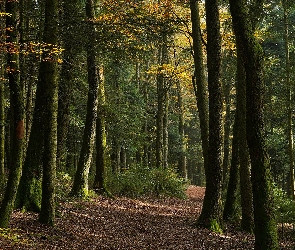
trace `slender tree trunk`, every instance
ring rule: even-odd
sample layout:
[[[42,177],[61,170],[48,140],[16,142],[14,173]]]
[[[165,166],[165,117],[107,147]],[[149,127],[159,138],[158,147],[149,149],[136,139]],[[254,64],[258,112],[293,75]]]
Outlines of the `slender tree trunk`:
[[[0,185],[3,184],[4,179],[5,175],[5,102],[4,98],[5,98],[4,94],[5,90],[5,83],[4,79],[5,71],[4,67],[5,63],[5,47],[3,46],[1,47],[0,48],[0,98]],[[5,43],[5,30],[6,26],[5,22],[5,18],[0,18],[0,43],[3,44]],[[1,1],[0,4],[0,12],[4,13],[5,11],[5,1]]]
[[[19,63],[19,58],[18,53],[15,53],[14,47],[18,42],[18,31],[19,9],[19,5],[18,1],[6,1],[6,12],[12,14],[6,20],[7,34],[8,52],[7,59],[8,69],[7,73],[9,82],[10,92],[10,103],[13,110],[13,126],[14,130],[12,135],[13,137],[13,142],[11,150],[11,156],[12,156],[9,175],[7,185],[0,209],[0,227],[8,227],[13,209],[22,169],[23,157],[24,131],[24,102],[22,89],[20,84]]]
[[[186,179],[188,178],[187,168],[186,149],[186,144],[184,126],[184,114],[183,99],[182,94],[183,96],[182,89],[182,88],[178,80],[177,83],[178,101],[179,115],[178,113],[179,120],[178,124],[179,138],[179,149],[178,170],[180,174],[180,176]]]
[[[88,27],[89,37],[88,37],[87,54],[88,80],[89,88],[88,93],[87,112],[82,145],[78,164],[71,193],[74,196],[81,196],[83,197],[88,195],[88,178],[94,145],[95,133],[97,114],[98,97],[99,75],[98,69],[96,61],[95,42],[95,29],[91,21],[94,17],[94,0],[86,0],[86,15],[88,19]]]
[[[288,128],[287,127],[288,137],[288,147],[289,163],[290,167],[289,174],[289,188],[287,189],[290,197],[295,200],[295,195],[294,168],[294,149],[293,130],[292,132],[293,127],[292,116],[293,114],[292,109],[293,111],[292,103],[293,99],[292,98],[292,89],[293,85],[290,80],[290,75],[291,71],[290,62],[289,40],[289,31],[288,16],[288,12],[286,4],[287,0],[283,0],[284,20],[284,34],[285,46],[286,62],[285,60],[286,66],[286,75],[285,82],[288,89],[287,107],[288,111],[288,120],[287,124]]]
[[[224,92],[225,108],[224,127],[224,138],[223,157],[222,167],[223,171],[223,183],[226,184],[228,180],[229,165],[230,149],[230,141],[231,125],[232,121],[231,120],[231,99],[230,95],[231,89],[231,83],[227,82],[224,87]]]
[[[156,125],[157,129],[156,138],[156,167],[167,167],[168,165],[168,107],[168,90],[166,84],[166,80],[162,72],[158,72],[157,79],[157,120]],[[159,65],[163,65],[168,63],[167,35],[165,31],[163,31],[162,38],[162,42],[160,46],[158,57],[158,61]]]
[[[98,111],[96,127],[96,172],[93,186],[94,190],[98,191],[99,193],[107,191],[105,189],[105,180],[106,164],[105,160],[106,154],[106,139],[105,112],[105,106],[106,102],[105,97],[104,80],[103,71],[102,69],[99,75],[100,79],[100,81],[98,97],[99,102],[98,107]]]
[[[248,232],[253,232],[254,224],[253,199],[251,179],[250,170],[250,160],[247,142],[246,131],[246,78],[244,65],[241,52],[241,49],[237,45],[237,83],[236,87],[237,97],[237,109],[239,133],[238,132],[239,148],[240,170],[240,185],[241,201],[242,213],[241,228]]]
[[[251,173],[253,193],[254,217],[255,250],[268,249],[278,249],[278,243],[276,223],[274,215],[274,209],[269,158],[267,153],[263,119],[263,73],[263,51],[256,39],[254,35],[254,31],[248,15],[247,1],[243,0],[230,0],[230,9],[233,21],[233,25],[236,38],[236,42],[242,49],[242,53],[244,61],[246,76],[246,108],[247,140],[251,162]]]
[[[239,142],[238,135],[239,131],[238,122],[238,117],[237,110],[236,110],[234,126],[233,127],[232,151],[231,165],[230,168],[229,179],[227,189],[226,199],[224,207],[223,215],[223,219],[227,221],[236,219],[237,217],[237,196],[238,192],[239,176]]]
[[[203,54],[202,43],[200,31],[199,5],[197,0],[190,0],[191,17],[192,27],[193,46],[194,58],[194,62],[195,70],[193,80],[193,84],[197,101],[197,104],[199,115],[201,134],[202,148],[203,152],[204,164],[205,169],[207,168],[208,164],[209,140],[209,120],[208,113],[209,115],[208,106],[208,98],[206,86],[206,81],[205,76]]]

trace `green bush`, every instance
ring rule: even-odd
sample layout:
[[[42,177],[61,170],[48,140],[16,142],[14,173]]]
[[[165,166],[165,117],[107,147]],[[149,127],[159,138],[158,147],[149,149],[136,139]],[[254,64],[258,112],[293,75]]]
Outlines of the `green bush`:
[[[179,177],[175,170],[171,168],[164,169],[162,168],[155,168],[151,169],[147,167],[134,166],[129,169],[117,174],[110,174],[107,179],[107,183],[106,184],[108,189],[113,195],[133,197],[145,196],[150,196],[154,195],[159,196],[167,196],[172,197],[185,198],[185,190],[187,186],[187,181]]]
[[[281,189],[276,187],[272,190],[274,190],[274,198],[276,215],[276,219],[278,223],[287,223],[294,224],[295,222],[295,201],[289,198],[285,192]]]
[[[62,172],[57,172],[56,177],[56,198],[57,202],[62,201],[63,201],[67,198],[72,186],[72,178],[68,173]]]

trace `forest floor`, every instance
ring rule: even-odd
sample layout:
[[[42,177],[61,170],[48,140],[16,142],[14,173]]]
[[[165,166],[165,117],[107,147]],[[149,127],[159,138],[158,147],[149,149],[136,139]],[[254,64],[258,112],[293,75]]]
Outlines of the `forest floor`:
[[[58,210],[58,216],[54,227],[44,226],[38,222],[38,215],[34,213],[23,213],[15,210],[11,219],[11,224],[8,230],[0,229],[0,249],[35,249],[41,250],[64,249],[68,250],[77,249],[113,249],[138,250],[149,249],[153,250],[162,249],[180,250],[205,249],[211,250],[218,249],[254,249],[254,239],[253,235],[232,229],[228,229],[223,234],[219,234],[195,227],[196,220],[201,210],[204,193],[204,188],[189,185],[187,192],[188,199],[184,200],[168,198],[164,199],[145,198],[137,199],[121,198],[113,199],[101,196],[89,201],[68,201],[59,205]],[[285,237],[280,240],[280,249],[295,249],[295,243]]]

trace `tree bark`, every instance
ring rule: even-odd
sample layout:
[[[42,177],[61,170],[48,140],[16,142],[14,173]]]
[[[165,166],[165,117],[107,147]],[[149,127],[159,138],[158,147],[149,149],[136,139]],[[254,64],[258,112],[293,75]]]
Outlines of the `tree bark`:
[[[178,101],[179,115],[178,113],[179,120],[178,124],[179,138],[179,150],[178,167],[178,171],[181,177],[185,178],[186,180],[188,177],[187,165],[186,152],[186,143],[184,127],[184,112],[182,87],[179,82],[178,80],[177,82]]]
[[[246,79],[245,70],[243,62],[243,55],[241,54],[241,50],[237,44],[237,82],[236,86],[237,100],[237,121],[239,129],[238,135],[239,145],[240,172],[240,185],[241,201],[242,213],[241,228],[246,231],[252,233],[254,228],[253,195],[251,182],[250,165],[250,160],[246,134]]]
[[[46,128],[44,132],[44,150],[43,159],[42,192],[41,209],[39,217],[39,222],[50,225],[54,225],[55,217],[55,188],[56,166],[57,138],[57,123],[58,101],[58,85],[57,76],[58,72],[57,61],[57,55],[51,55],[43,52],[43,55],[39,71],[40,77],[40,81],[44,82],[45,89],[42,89],[45,93],[46,104],[45,108],[44,121],[46,125]],[[57,45],[58,41],[58,0],[46,0],[45,7],[45,21],[43,42],[48,45],[50,44]]]
[[[208,166],[205,170],[206,180],[206,188],[202,211],[198,221],[198,225],[218,231],[220,231],[221,215],[222,208],[221,205],[222,177],[221,149],[222,143],[222,93],[220,80],[221,58],[221,43],[219,17],[218,2],[217,0],[206,0],[205,4],[206,12],[207,40],[207,56],[208,78],[209,102],[209,139]]]
[[[88,78],[89,89],[88,92],[87,111],[84,131],[83,140],[81,151],[72,189],[70,194],[74,196],[79,196],[83,197],[88,195],[88,178],[94,145],[95,133],[97,114],[98,96],[99,76],[99,72],[96,61],[95,40],[95,29],[91,20],[94,18],[94,0],[86,0],[86,14],[88,21],[88,30],[89,34],[87,48],[87,56]]]
[[[284,14],[284,32],[285,52],[286,56],[285,63],[286,64],[285,68],[286,76],[285,81],[287,88],[288,86],[287,107],[288,111],[287,109],[288,114],[287,115],[288,119],[287,123],[288,143],[289,168],[289,182],[288,193],[290,197],[294,200],[295,198],[295,193],[294,170],[294,152],[293,127],[292,116],[293,114],[292,109],[293,111],[292,102],[292,94],[293,96],[292,90],[293,86],[290,79],[291,68],[290,61],[289,37],[288,13],[286,0],[283,0],[282,2]]]
[[[66,162],[67,156],[67,139],[68,131],[70,120],[70,104],[72,100],[72,93],[75,80],[75,66],[78,64],[77,57],[81,51],[84,47],[84,44],[81,40],[82,29],[81,29],[83,17],[80,11],[81,3],[77,0],[64,0],[63,3],[62,32],[63,48],[65,49],[63,55],[63,61],[61,73],[61,77],[59,87],[59,101],[58,105],[59,109],[58,114],[58,139],[57,162],[57,167],[59,171],[65,171]]]
[[[197,0],[190,0],[191,17],[192,27],[193,46],[194,58],[194,64],[195,70],[193,80],[193,84],[197,101],[197,104],[199,115],[201,134],[202,148],[203,152],[204,164],[204,168],[207,168],[208,164],[209,137],[209,120],[208,113],[209,115],[208,106],[208,98],[206,86],[206,81],[205,77],[204,64],[202,44],[200,29],[199,4]]]
[[[0,185],[3,184],[4,180],[5,170],[5,102],[4,98],[5,87],[5,83],[4,79],[5,71],[4,67],[5,63],[5,51],[4,53],[5,47],[3,46],[1,47],[0,48],[0,65],[2,65],[0,69]],[[3,44],[5,43],[5,30],[6,26],[5,22],[5,18],[0,18],[0,43]],[[5,1],[1,1],[0,4],[0,12],[5,13]]]
[[[24,105],[23,92],[20,83],[19,60],[18,52],[14,46],[18,43],[18,35],[19,5],[18,1],[10,1],[6,0],[6,12],[12,14],[6,20],[7,34],[8,51],[7,58],[7,73],[9,82],[10,94],[10,100],[11,108],[13,111],[13,127],[11,155],[12,156],[7,185],[0,209],[0,227],[8,227],[9,225],[11,214],[13,210],[22,169],[23,157],[24,133]]]
[[[239,130],[238,123],[238,119],[237,110],[236,110],[234,126],[233,127],[232,151],[231,164],[230,169],[229,178],[225,203],[223,213],[223,219],[226,221],[233,220],[237,218],[237,198],[239,179],[239,141],[238,134]]]
[[[167,161],[168,153],[168,137],[167,133],[168,133],[167,129],[168,109],[168,90],[166,84],[166,80],[162,72],[158,72],[157,77],[157,112],[156,129],[157,127],[156,134],[156,167],[167,167],[168,163]],[[158,64],[163,65],[168,63],[167,35],[164,30],[162,34],[162,39],[158,53]]]
[[[247,140],[251,162],[251,173],[253,193],[254,215],[254,221],[255,227],[254,231],[255,237],[255,249],[278,249],[278,243],[276,223],[274,215],[274,208],[269,158],[267,153],[266,144],[266,138],[264,133],[263,112],[263,52],[261,47],[254,36],[254,31],[250,21],[247,5],[247,1],[243,0],[230,0],[230,9],[233,21],[233,25],[236,38],[236,42],[242,49],[242,53],[244,61],[246,76],[246,108]]]

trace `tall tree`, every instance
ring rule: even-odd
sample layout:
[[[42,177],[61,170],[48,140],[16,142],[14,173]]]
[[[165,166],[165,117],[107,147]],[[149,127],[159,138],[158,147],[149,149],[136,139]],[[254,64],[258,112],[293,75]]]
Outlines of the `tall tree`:
[[[0,46],[0,66],[1,64],[0,71],[0,184],[3,183],[4,179],[5,163],[5,102],[4,98],[5,84],[5,77],[4,79],[5,71],[4,67],[5,63],[5,48],[4,46]],[[5,18],[4,16],[0,16],[0,42],[1,44],[5,44],[5,36],[6,38],[5,30],[6,26],[5,22]],[[0,13],[5,13],[5,1],[1,1],[0,6]]]
[[[44,112],[44,121],[46,125],[46,129],[44,131],[44,143],[42,183],[42,194],[41,209],[39,217],[40,222],[46,224],[53,225],[55,220],[55,188],[56,166],[57,138],[57,123],[58,101],[58,79],[57,81],[58,72],[57,57],[52,50],[43,52],[42,60],[40,64],[39,75],[40,81],[44,82],[45,89],[42,89],[45,93],[46,104]],[[58,42],[58,25],[59,11],[58,0],[46,0],[45,7],[45,20],[44,27],[43,42],[50,48],[52,45],[57,46]]]
[[[220,226],[222,209],[221,204],[222,171],[221,155],[222,137],[222,93],[220,80],[221,60],[221,42],[219,16],[218,0],[205,0],[207,36],[207,56],[208,78],[209,102],[209,138],[208,165],[205,169],[206,181],[206,189],[202,211],[198,220],[198,224],[201,226],[218,230]]]
[[[74,196],[82,196],[88,195],[88,178],[94,145],[95,133],[97,114],[98,96],[99,76],[99,72],[96,60],[97,60],[96,51],[95,49],[96,45],[95,28],[93,24],[94,14],[94,0],[86,0],[86,13],[88,24],[87,32],[89,33],[87,48],[87,56],[88,78],[88,83],[89,87],[88,92],[87,111],[84,132],[83,141],[78,164],[71,193]]]
[[[237,110],[236,110],[234,123],[233,128],[232,150],[231,162],[229,174],[229,181],[228,179],[226,198],[224,206],[223,215],[223,220],[228,221],[236,218],[237,214],[238,199],[238,195],[239,173],[239,141],[238,134],[239,130],[238,123],[238,117]]]
[[[289,164],[290,168],[289,173],[289,183],[288,192],[291,198],[295,200],[295,193],[294,170],[294,150],[293,129],[292,131],[293,124],[292,119],[293,111],[292,104],[293,90],[293,86],[290,79],[291,69],[290,57],[289,32],[288,9],[288,2],[287,0],[283,0],[282,3],[283,7],[284,23],[284,31],[285,53],[285,65],[286,63],[285,70],[285,82],[288,89],[287,101],[288,123],[287,121],[288,126],[287,130],[288,136],[288,146]]]
[[[99,76],[100,80],[99,90],[98,97],[99,101],[98,106],[98,112],[96,126],[96,170],[94,182],[93,186],[94,190],[98,191],[99,193],[107,191],[105,186],[106,164],[106,145],[107,147],[106,140],[106,125],[105,112],[106,106],[104,82],[103,70],[101,68]]]
[[[242,213],[241,228],[246,231],[253,232],[254,225],[253,210],[253,198],[251,181],[249,152],[247,143],[246,130],[246,81],[245,68],[242,54],[240,49],[238,46],[237,51],[237,70],[236,93],[236,98],[237,126],[239,127],[239,131],[237,135],[238,139],[240,170],[240,187],[241,201]]]
[[[168,144],[166,140],[168,140],[167,133],[167,119],[168,111],[167,113],[168,105],[168,93],[167,80],[164,75],[163,70],[164,72],[164,68],[168,63],[168,55],[167,40],[168,36],[167,31],[164,27],[161,36],[161,40],[158,52],[158,64],[161,66],[157,75],[157,116],[156,125],[157,129],[156,136],[156,167],[167,167],[168,148]]]
[[[255,238],[255,249],[278,249],[278,242],[276,224],[274,216],[274,211],[270,167],[269,159],[266,147],[266,141],[264,133],[263,112],[263,73],[263,51],[260,45],[254,35],[254,29],[249,15],[249,11],[246,0],[230,0],[230,9],[232,17],[237,46],[241,47],[244,61],[246,76],[246,111],[247,133],[247,140],[251,162],[251,168],[253,195],[254,213],[254,220],[255,226],[254,230]],[[263,1],[258,1],[256,6],[261,8]]]
[[[12,157],[11,162],[9,175],[6,190],[0,208],[0,227],[9,227],[10,217],[13,210],[22,169],[23,157],[24,129],[24,105],[23,92],[20,83],[19,60],[19,52],[17,48],[19,33],[18,29],[19,19],[19,2],[7,0],[6,3],[6,12],[10,14],[6,17],[7,37],[7,73],[9,82],[11,111],[13,111],[13,128],[11,154]]]
[[[61,77],[59,86],[58,123],[58,142],[57,161],[58,169],[61,171],[65,171],[66,160],[67,156],[67,138],[70,121],[70,106],[73,96],[73,88],[75,80],[75,71],[78,64],[78,56],[84,48],[84,41],[81,36],[82,35],[83,21],[83,15],[80,10],[82,9],[81,5],[81,1],[77,0],[74,1],[70,0],[63,0],[63,13],[61,22],[62,30],[62,39],[64,51],[63,54],[63,61],[61,73]]]
[[[197,103],[199,115],[201,133],[202,147],[204,162],[204,167],[207,168],[208,164],[209,140],[209,120],[208,113],[209,115],[208,106],[208,98],[206,86],[206,82],[204,66],[203,55],[202,42],[200,30],[199,4],[197,0],[190,0],[191,17],[192,27],[193,46],[195,71],[194,73],[193,82]]]

